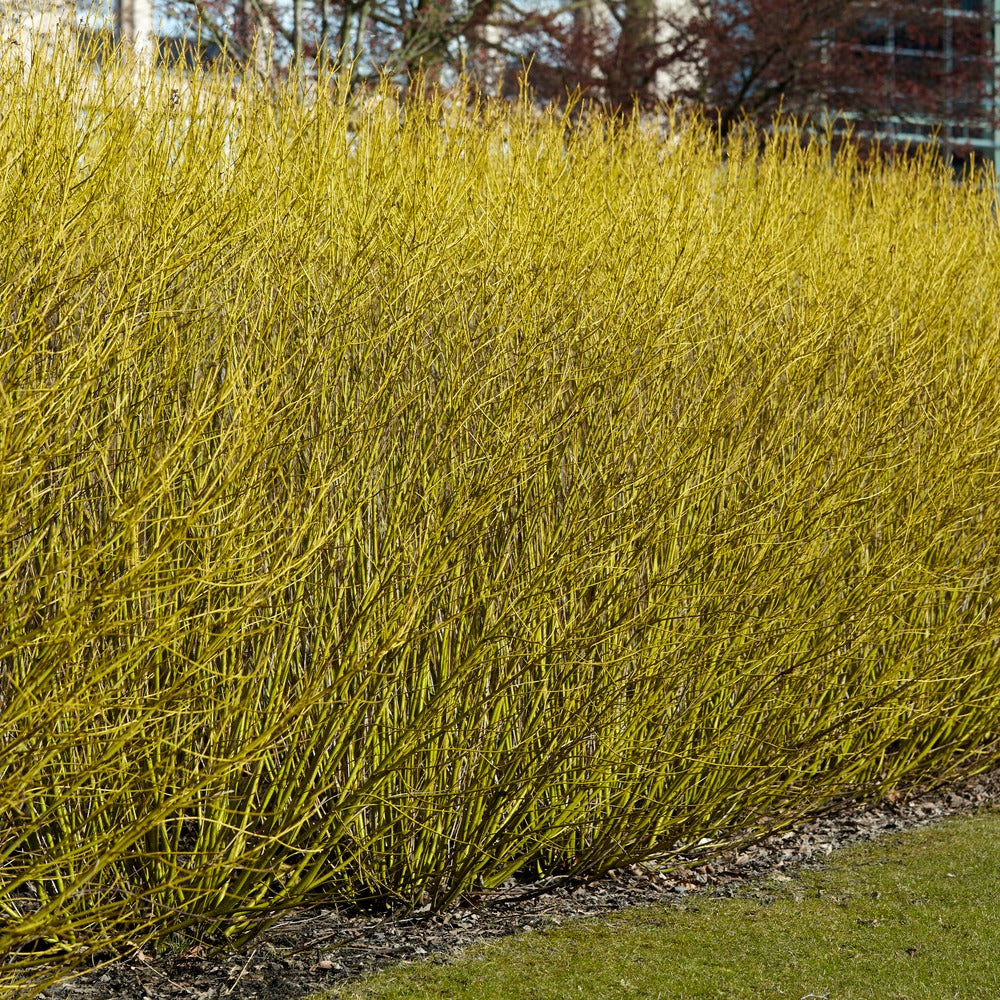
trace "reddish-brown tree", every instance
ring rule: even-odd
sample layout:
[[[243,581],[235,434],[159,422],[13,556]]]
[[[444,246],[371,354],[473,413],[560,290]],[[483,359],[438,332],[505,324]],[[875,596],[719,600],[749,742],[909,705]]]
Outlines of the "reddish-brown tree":
[[[991,24],[982,3],[956,2],[948,4],[893,0],[858,2],[835,0],[715,0],[713,17],[704,17],[693,27],[704,39],[708,85],[707,102],[717,112],[724,131],[746,113],[758,118],[772,116],[777,109],[813,118],[824,113],[847,112],[861,127],[881,124],[898,133],[927,132],[937,123],[983,118],[992,81]]]
[[[724,134],[745,117],[768,122],[777,111],[812,119],[843,113],[860,133],[890,138],[927,135],[941,125],[953,147],[981,139],[995,124],[992,5],[980,0],[635,0],[596,1],[573,16],[553,15],[542,25],[535,40],[536,61],[532,78],[544,99],[557,99],[573,90],[617,109],[676,98],[700,104],[715,115]]]

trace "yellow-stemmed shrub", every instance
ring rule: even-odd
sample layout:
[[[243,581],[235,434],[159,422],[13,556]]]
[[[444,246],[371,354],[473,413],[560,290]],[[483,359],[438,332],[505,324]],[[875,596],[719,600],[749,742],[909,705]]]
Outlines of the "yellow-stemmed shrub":
[[[330,79],[304,97],[107,59],[99,72],[65,54],[4,67],[0,84],[0,936],[9,982],[145,942],[237,940],[278,908],[318,899],[442,904],[520,873],[592,871],[775,829],[838,799],[943,780],[991,765],[1000,755],[1000,630],[993,600],[1000,533],[1000,254],[993,178],[957,183],[930,157],[867,165],[789,127],[721,149],[707,125],[676,118],[667,138],[640,124],[447,99],[345,98]]]

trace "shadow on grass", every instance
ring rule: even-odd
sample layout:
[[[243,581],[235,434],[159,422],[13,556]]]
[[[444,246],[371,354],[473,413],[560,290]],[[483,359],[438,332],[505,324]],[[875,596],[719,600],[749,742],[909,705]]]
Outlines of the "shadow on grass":
[[[824,864],[757,881],[732,898],[702,897],[679,904],[644,908],[597,920],[583,920],[470,948],[446,965],[423,963],[391,968],[325,997],[346,1000],[429,997],[480,1000],[562,1000],[566,998],[724,998],[730,1000],[826,998],[830,1000],[959,1000],[1000,997],[1000,811],[946,820],[940,824],[836,852]]]

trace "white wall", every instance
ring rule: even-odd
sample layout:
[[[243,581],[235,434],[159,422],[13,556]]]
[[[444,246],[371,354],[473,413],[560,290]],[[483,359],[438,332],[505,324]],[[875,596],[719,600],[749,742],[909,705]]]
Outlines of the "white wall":
[[[30,66],[33,53],[32,45],[48,36],[54,35],[59,25],[75,16],[75,0],[0,0],[0,50],[21,58],[26,67]]]

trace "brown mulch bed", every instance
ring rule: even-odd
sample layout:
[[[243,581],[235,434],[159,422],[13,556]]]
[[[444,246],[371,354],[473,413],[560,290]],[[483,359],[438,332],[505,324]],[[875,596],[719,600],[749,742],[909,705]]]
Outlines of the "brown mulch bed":
[[[577,918],[607,914],[640,904],[682,902],[695,894],[731,895],[747,881],[796,865],[816,861],[841,846],[932,823],[942,817],[1000,805],[1000,772],[1000,768],[943,789],[889,798],[874,805],[851,804],[746,849],[701,864],[697,858],[685,859],[686,867],[665,871],[654,864],[637,865],[596,879],[558,879],[496,891],[475,902],[440,914],[420,914],[406,918],[349,916],[335,909],[316,907],[288,913],[243,950],[220,956],[203,955],[197,948],[186,953],[151,957],[139,953],[48,989],[41,995],[49,1000],[99,1000],[153,998],[157,1000],[295,1000],[325,988],[330,989],[381,966],[423,959],[443,960],[456,950],[481,941]]]

